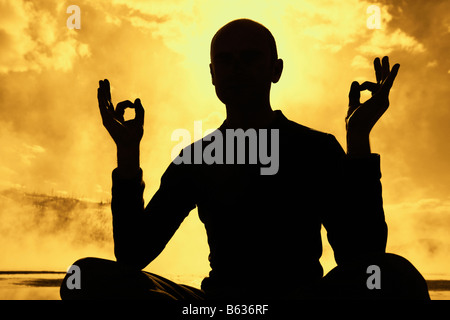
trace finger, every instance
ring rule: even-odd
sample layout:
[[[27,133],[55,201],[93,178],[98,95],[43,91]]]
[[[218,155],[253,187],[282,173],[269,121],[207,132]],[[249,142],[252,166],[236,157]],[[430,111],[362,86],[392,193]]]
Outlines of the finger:
[[[103,100],[102,92],[101,88],[98,88],[97,91],[98,104],[99,106],[100,112],[102,116],[103,117],[107,112],[107,110]]]
[[[99,88],[97,90],[97,97],[99,104],[102,100],[102,82],[100,79],[99,84]]]
[[[107,107],[107,105],[103,97],[103,93],[101,88],[98,88],[97,92],[98,102],[100,112],[102,119],[104,125],[108,125],[113,119],[110,112]]]
[[[114,106],[112,102],[110,88],[110,83],[108,79],[104,79],[103,83],[102,81],[103,87],[103,92],[105,101],[107,104],[109,110],[114,111]]]
[[[99,106],[100,108],[101,106],[101,111],[102,111],[106,112],[108,109],[108,105],[105,98],[104,91],[104,85],[103,81],[100,80],[99,83],[99,87],[97,91],[97,95]]]
[[[376,79],[377,83],[381,83],[382,79],[382,68],[381,63],[379,58],[377,56],[374,61],[374,66],[376,77]]]
[[[389,59],[387,56],[384,56],[382,60],[382,81],[384,81],[388,76],[390,72]]]
[[[145,124],[144,123],[144,109],[141,103],[140,99],[136,99],[134,103],[135,109],[135,114],[136,114],[135,118],[137,122],[141,125]]]
[[[113,108],[112,104],[109,100],[108,102],[106,91],[106,85],[105,81],[100,80],[99,83],[99,91],[98,96],[99,102],[101,101],[109,111],[114,111]]]
[[[349,107],[353,107],[361,105],[360,104],[360,86],[358,82],[357,81],[353,81],[355,82],[352,82],[348,97],[349,97]]]
[[[105,86],[105,92],[107,101],[108,101],[112,104],[110,88],[110,83],[108,79],[106,79],[104,80]]]
[[[373,93],[377,92],[380,88],[380,84],[379,83],[375,83],[367,81],[363,83],[360,86],[359,90],[361,91],[368,90]]]
[[[125,109],[128,108],[134,108],[134,106],[132,102],[128,100],[120,102],[119,102],[116,107],[115,113],[118,120],[119,120],[122,122],[124,122],[124,117]]]
[[[399,67],[400,69],[400,64],[396,63],[393,67],[382,86],[381,90],[383,91],[383,94],[389,94],[391,88],[396,77],[398,73]]]
[[[351,87],[349,93],[349,107],[347,113],[346,119],[348,119],[352,114],[360,105],[360,88],[359,82],[356,81],[352,82]]]
[[[103,81],[101,80],[99,80],[98,96],[99,102],[101,98],[103,101]]]

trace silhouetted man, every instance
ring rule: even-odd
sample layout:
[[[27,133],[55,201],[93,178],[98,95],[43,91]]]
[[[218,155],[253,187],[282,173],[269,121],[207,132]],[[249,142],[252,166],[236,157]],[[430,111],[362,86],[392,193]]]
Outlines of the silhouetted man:
[[[262,163],[199,163],[173,160],[161,179],[161,186],[145,208],[143,198],[144,187],[139,159],[139,146],[143,134],[144,110],[139,99],[119,103],[114,110],[108,80],[100,81],[98,100],[103,123],[117,145],[118,166],[113,172],[112,207],[116,262],[94,258],[81,259],[75,263],[81,268],[81,290],[69,290],[62,282],[61,293],[62,298],[107,298],[114,297],[178,299],[261,298],[312,298],[329,297],[352,298],[428,298],[425,280],[406,259],[385,252],[387,233],[381,195],[379,156],[370,152],[369,132],[389,106],[388,95],[399,68],[397,63],[390,69],[388,57],[374,59],[376,83],[352,83],[349,95],[349,110],[346,118],[347,136],[347,154],[332,135],[313,130],[288,120],[280,110],[272,110],[270,103],[270,85],[280,80],[284,62],[278,58],[274,37],[263,25],[247,19],[231,21],[219,30],[212,40],[210,72],[217,96],[226,105],[226,119],[214,134],[196,142],[182,151],[178,158],[194,157],[195,150],[204,151],[221,137],[223,146],[231,142],[226,130],[257,129],[258,138],[267,129],[273,138],[259,144],[258,148],[273,146],[279,161],[276,173],[261,175]],[[177,284],[154,274],[140,271],[158,256],[186,216],[196,207],[206,229],[209,243],[211,272],[202,282],[201,290]],[[325,226],[338,266],[325,277],[319,259],[322,253],[321,224]],[[375,265],[381,274],[381,289],[370,285],[368,267]],[[222,152],[231,159],[239,157],[239,150],[215,148],[215,152]],[[125,108],[135,108],[136,118],[125,122],[123,116]],[[359,92],[366,89],[372,91],[372,98],[361,105]],[[245,152],[251,153],[251,142]]]

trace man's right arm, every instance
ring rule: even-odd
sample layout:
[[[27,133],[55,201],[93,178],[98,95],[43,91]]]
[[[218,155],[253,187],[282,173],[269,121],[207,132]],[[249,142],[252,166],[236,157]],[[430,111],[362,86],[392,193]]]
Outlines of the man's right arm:
[[[195,208],[195,198],[192,192],[195,188],[192,185],[190,167],[182,164],[178,165],[171,163],[161,178],[160,187],[145,208],[143,196],[145,185],[142,178],[142,170],[138,169],[138,174],[133,177],[123,177],[118,167],[113,171],[112,202],[114,249],[117,261],[141,270],[157,257],[161,252],[190,211]]]
[[[111,103],[110,82],[106,79],[99,82],[98,95],[98,102],[103,124],[113,139],[117,147],[117,157],[118,167],[113,171],[112,204],[114,241],[116,259],[120,262],[139,269],[143,268],[158,256],[186,216],[196,205],[190,192],[193,188],[189,178],[190,174],[188,168],[177,166],[172,163],[161,178],[161,186],[145,209],[143,197],[144,185],[140,166],[139,155],[140,142],[143,136],[144,110],[139,98],[133,103],[129,100],[118,103],[116,107]],[[135,119],[124,121],[124,113],[126,108],[133,108],[136,112]]]

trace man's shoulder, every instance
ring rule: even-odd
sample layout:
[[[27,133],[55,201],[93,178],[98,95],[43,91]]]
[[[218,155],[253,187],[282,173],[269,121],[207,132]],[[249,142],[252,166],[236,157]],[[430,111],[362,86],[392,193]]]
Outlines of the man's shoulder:
[[[293,134],[305,137],[310,139],[317,140],[321,140],[325,141],[336,140],[334,136],[330,133],[325,132],[306,126],[294,121],[289,119],[283,115],[280,110],[281,115],[280,128],[284,129]]]

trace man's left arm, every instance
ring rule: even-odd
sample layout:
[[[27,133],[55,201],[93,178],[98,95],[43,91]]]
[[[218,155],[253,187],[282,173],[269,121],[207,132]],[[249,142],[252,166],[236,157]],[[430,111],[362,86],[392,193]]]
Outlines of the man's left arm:
[[[327,167],[328,183],[326,187],[328,196],[323,205],[323,224],[327,231],[328,240],[333,249],[335,258],[338,265],[350,260],[356,259],[360,256],[385,252],[387,237],[387,227],[383,207],[380,162],[379,154],[370,154],[364,157],[352,158],[347,155],[334,137],[329,135],[328,148],[334,156]]]
[[[357,82],[352,83],[349,95],[349,110],[346,118],[347,140],[347,154],[342,153],[342,160],[339,171],[343,180],[338,185],[343,188],[335,195],[340,198],[336,201],[341,204],[338,208],[339,212],[330,213],[327,220],[324,224],[328,232],[328,239],[334,250],[336,262],[339,264],[349,259],[353,259],[359,255],[385,252],[387,237],[387,227],[384,214],[382,196],[380,161],[379,155],[371,153],[369,138],[370,131],[389,106],[388,95],[399,68],[398,63],[390,70],[388,57],[384,57],[381,62],[379,58],[375,59],[374,64],[377,83],[365,82],[361,85]],[[372,98],[361,104],[359,93],[364,90],[372,91]]]

